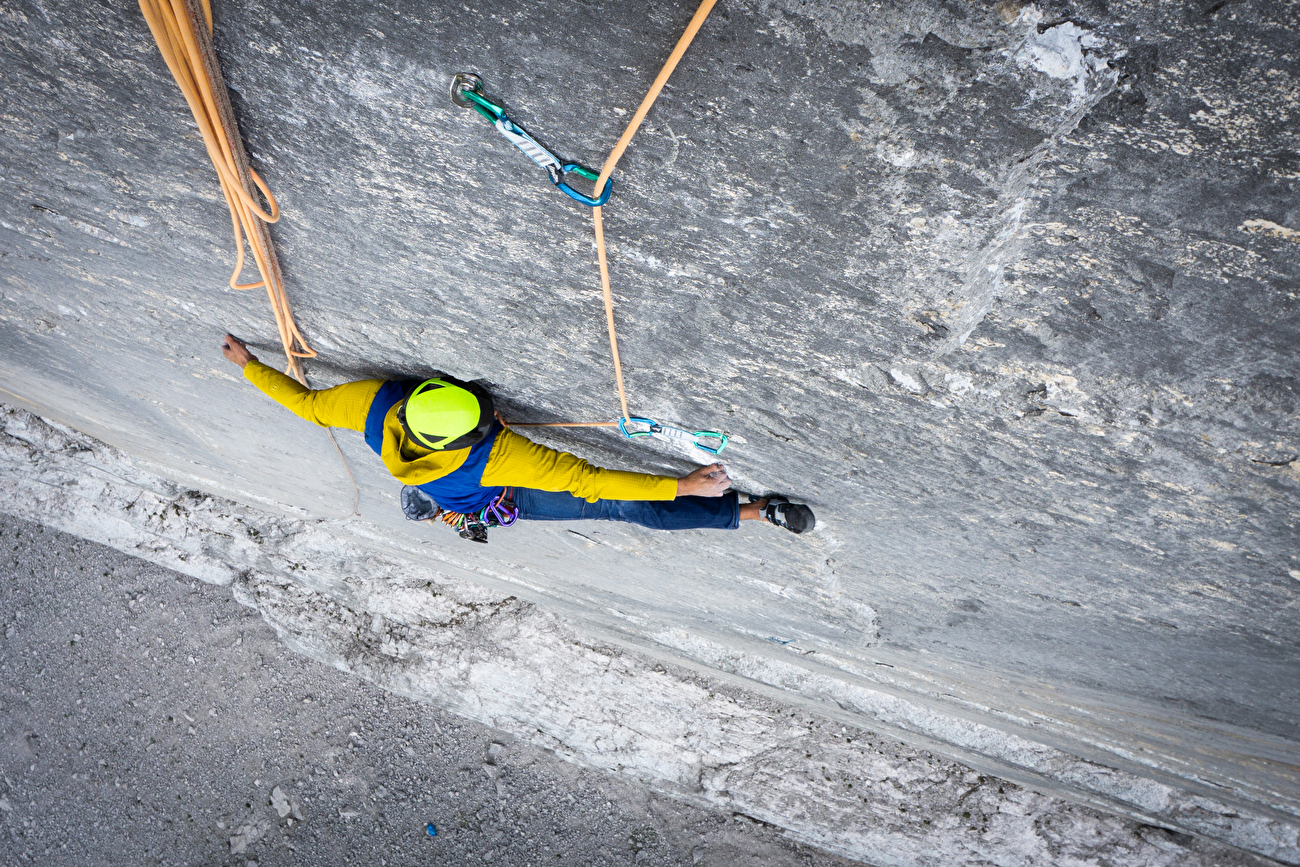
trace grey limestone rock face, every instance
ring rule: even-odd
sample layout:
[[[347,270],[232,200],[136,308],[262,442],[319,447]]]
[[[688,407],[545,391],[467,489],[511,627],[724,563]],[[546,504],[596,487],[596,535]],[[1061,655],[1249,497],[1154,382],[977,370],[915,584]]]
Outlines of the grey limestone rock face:
[[[451,534],[404,526],[392,482],[355,434],[340,433],[373,538],[521,586],[524,599],[761,681],[764,659],[792,659],[846,682],[888,671],[896,686],[1018,731],[1034,729],[1106,765],[1125,755],[1153,777],[1220,790],[1293,823],[1300,791],[1257,771],[1295,762],[1300,685],[1297,375],[1300,200],[1296,3],[940,2],[811,4],[757,0],[719,4],[620,165],[605,220],[631,411],[685,427],[729,431],[728,466],[745,489],[800,496],[818,510],[818,532],[796,540],[766,528],[661,536],[621,527],[516,527],[473,552]],[[606,420],[618,414],[588,215],[478,117],[446,99],[452,74],[475,70],[518,121],[564,157],[598,168],[692,12],[673,3],[481,6],[392,2],[342,6],[217,2],[216,45],[251,157],[285,211],[273,230],[299,324],[321,356],[307,366],[316,385],[439,369],[487,380],[512,418]],[[326,438],[262,397],[219,357],[217,338],[229,328],[273,362],[279,344],[264,296],[224,289],[233,254],[219,189],[187,110],[135,7],[41,2],[0,7],[0,144],[0,379],[9,399],[100,437],[187,485],[304,517],[338,522],[351,514],[351,486]],[[602,464],[678,474],[691,464],[666,446],[628,442],[602,431],[536,435]]]
[[[31,737],[81,741],[82,781],[133,771],[111,787],[118,802],[145,796],[151,813],[135,818],[134,849],[161,852],[168,836],[188,849],[205,845],[188,818],[215,818],[209,802],[181,821],[156,763],[130,761],[114,747],[111,762],[94,758],[127,727],[145,754],[156,745],[139,727],[163,720],[122,716],[117,691],[143,675],[155,709],[200,701],[224,728],[209,729],[200,709],[166,719],[167,773],[224,788],[232,779],[211,780],[210,747],[174,743],[181,718],[228,745],[233,734],[285,729],[343,736],[355,706],[331,687],[328,675],[299,668],[326,723],[301,726],[298,700],[257,682],[270,658],[302,666],[284,647],[394,694],[432,705],[398,733],[388,704],[364,701],[365,724],[388,736],[422,729],[431,743],[405,755],[440,755],[445,772],[415,784],[405,764],[388,780],[398,791],[413,785],[440,812],[473,813],[451,788],[465,780],[445,765],[478,774],[494,799],[477,813],[529,812],[531,801],[556,802],[552,791],[521,799],[512,750],[491,742],[469,765],[436,721],[447,712],[493,726],[496,735],[629,780],[738,820],[756,820],[793,839],[875,865],[977,864],[1033,865],[1098,861],[1130,867],[1227,867],[1275,863],[1242,848],[1294,861],[1294,824],[1118,768],[962,716],[959,704],[893,691],[894,677],[838,678],[795,660],[744,653],[678,630],[660,643],[683,646],[676,658],[521,600],[482,573],[461,579],[454,563],[430,564],[392,546],[375,546],[370,526],[296,520],[181,487],[151,474],[104,443],[15,409],[0,411],[0,512],[40,518],[83,538],[65,537],[8,517],[0,523],[11,580],[3,585],[8,694],[0,710],[9,830],[20,856],[63,834],[68,815],[86,812],[72,799],[33,824],[67,767],[56,752],[32,765]],[[338,797],[350,799],[358,777],[386,774],[398,746],[390,741],[378,756],[351,754],[353,772],[331,779],[321,767],[339,755],[319,738],[313,744],[243,742],[243,786],[285,777],[285,747]],[[330,846],[293,830],[308,800],[276,786],[259,791],[260,809],[218,823],[220,848],[251,855],[271,845]],[[228,584],[231,596],[275,629],[279,649],[214,616],[193,582],[81,540],[92,538],[212,584]],[[408,817],[375,815],[388,800],[381,785],[368,806],[346,801],[324,811],[314,790],[305,818],[371,819],[410,844]],[[567,828],[538,838],[610,837],[609,825],[560,801]],[[85,863],[78,850],[103,848],[92,833],[62,852],[65,863]],[[369,831],[346,827],[333,830],[358,845],[376,845]],[[776,863],[755,854],[717,854],[717,863]],[[535,863],[537,848],[529,845],[506,863]],[[218,646],[244,658],[211,660]]]

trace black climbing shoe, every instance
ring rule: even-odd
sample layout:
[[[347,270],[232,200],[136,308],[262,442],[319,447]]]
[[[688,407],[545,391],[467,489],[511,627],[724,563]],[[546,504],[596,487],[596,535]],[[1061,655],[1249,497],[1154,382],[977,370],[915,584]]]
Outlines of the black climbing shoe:
[[[785,496],[773,495],[767,498],[768,501],[762,512],[764,520],[789,530],[797,535],[813,529],[816,523],[814,513],[807,505],[792,503]]]

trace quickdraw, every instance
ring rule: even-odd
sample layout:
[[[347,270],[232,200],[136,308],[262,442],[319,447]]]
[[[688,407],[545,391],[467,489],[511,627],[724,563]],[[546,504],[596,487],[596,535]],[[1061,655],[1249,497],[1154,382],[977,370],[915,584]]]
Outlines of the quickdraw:
[[[637,417],[628,417],[619,420],[618,426],[627,438],[646,436],[654,436],[664,439],[681,441],[712,455],[719,455],[726,447],[729,441],[728,434],[716,431],[691,431],[661,424],[652,419]],[[629,430],[629,424],[646,426],[647,430]],[[707,444],[701,440],[714,440],[714,445]]]
[[[473,73],[457,73],[452,81],[450,92],[452,103],[463,108],[473,108],[493,125],[509,141],[517,147],[532,161],[547,172],[553,184],[562,192],[574,200],[591,207],[602,207],[608,200],[612,191],[612,179],[608,179],[597,197],[587,196],[570,187],[566,181],[567,174],[572,173],[593,182],[599,180],[599,174],[577,163],[565,163],[507,116],[504,107],[484,95],[482,78]]]

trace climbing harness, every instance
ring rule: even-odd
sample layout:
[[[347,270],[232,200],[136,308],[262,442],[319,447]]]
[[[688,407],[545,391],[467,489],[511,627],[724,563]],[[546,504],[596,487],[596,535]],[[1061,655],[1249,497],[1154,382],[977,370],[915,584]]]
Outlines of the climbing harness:
[[[462,108],[473,108],[493,125],[499,133],[518,148],[532,161],[547,172],[553,184],[562,192],[574,200],[591,207],[598,207],[608,202],[612,189],[612,180],[607,177],[598,197],[587,196],[570,187],[565,179],[570,172],[591,181],[597,181],[599,174],[577,163],[565,163],[507,116],[504,107],[486,96],[483,91],[483,80],[475,73],[457,73],[453,79],[450,91],[451,101]]]
[[[513,488],[507,487],[502,493],[484,508],[474,513],[462,513],[443,510],[439,507],[433,517],[425,520],[439,520],[456,530],[461,538],[484,544],[488,542],[488,529],[492,527],[513,525],[519,518],[519,510],[513,503]]]
[[[729,441],[728,434],[716,431],[691,431],[662,424],[647,418],[634,417],[621,419],[618,423],[620,430],[629,438],[649,436],[671,441],[683,442],[692,447],[716,456],[725,449]],[[646,426],[647,430],[628,430],[628,424]],[[712,446],[702,440],[714,440]]]
[[[513,501],[513,487],[508,487],[485,507],[477,512],[466,513],[444,510],[426,493],[417,487],[408,485],[403,487],[400,500],[403,512],[408,520],[431,523],[440,521],[458,531],[461,538],[484,544],[488,541],[487,530],[492,527],[513,525],[518,519],[519,511]]]

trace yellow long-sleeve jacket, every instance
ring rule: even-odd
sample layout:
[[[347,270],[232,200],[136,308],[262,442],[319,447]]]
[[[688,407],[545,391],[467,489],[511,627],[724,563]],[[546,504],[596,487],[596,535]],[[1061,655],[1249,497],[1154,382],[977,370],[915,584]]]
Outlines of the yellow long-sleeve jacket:
[[[509,486],[568,492],[586,500],[673,500],[676,495],[676,478],[598,468],[575,456],[538,445],[508,429],[498,433],[480,481],[484,487]],[[244,376],[266,394],[302,418],[324,427],[338,427],[364,432],[370,405],[385,380],[360,380],[321,390],[311,390],[280,372],[253,359],[244,368]],[[451,451],[431,451],[409,441],[397,419],[395,405],[385,416],[381,458],[392,475],[404,484],[419,485],[437,480],[457,470],[467,458],[470,448]]]

